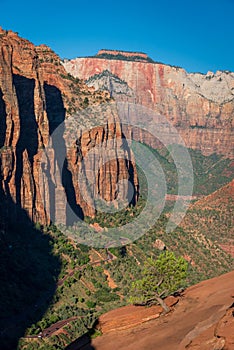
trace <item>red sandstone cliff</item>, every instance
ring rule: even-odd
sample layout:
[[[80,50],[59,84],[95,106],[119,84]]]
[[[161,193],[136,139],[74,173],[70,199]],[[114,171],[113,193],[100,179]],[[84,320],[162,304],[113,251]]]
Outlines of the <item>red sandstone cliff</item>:
[[[184,69],[157,63],[143,62],[133,59],[133,61],[116,59],[117,52],[114,52],[111,59],[99,58],[99,54],[92,58],[79,58],[64,62],[64,66],[68,72],[76,77],[86,80],[89,86],[93,86],[97,89],[108,89],[114,98],[121,101],[126,100],[143,105],[166,117],[177,129],[188,147],[201,150],[205,154],[210,154],[215,152],[231,156],[233,156],[233,137],[232,130],[234,123],[233,119],[234,111],[234,73],[217,71],[216,74],[209,72],[205,75],[199,73],[193,74],[188,74]],[[122,81],[123,89],[122,94],[119,88],[120,80],[117,85],[111,76],[108,81],[112,80],[112,92],[107,84],[103,82],[102,71],[109,71],[112,75],[116,76]],[[157,146],[157,142],[146,135],[138,135],[137,137],[153,146]],[[170,131],[168,128],[168,144],[171,139]],[[117,93],[115,90],[115,84],[117,87]],[[126,89],[127,84],[128,92]]]
[[[43,165],[45,170],[41,177],[41,161],[44,150],[49,144],[50,136],[57,127],[76,111],[80,111],[88,106],[100,106],[104,102],[110,102],[109,92],[94,92],[93,88],[87,87],[83,82],[68,75],[61,63],[59,58],[51,49],[44,45],[36,46],[11,31],[5,31],[0,28],[0,170],[0,194],[12,199],[18,206],[26,210],[29,216],[33,221],[48,224],[51,219],[57,219],[64,223],[66,219],[66,197],[73,210],[78,210],[85,215],[94,215],[95,209],[88,205],[81,194],[77,181],[77,177],[80,171],[86,172],[96,169],[96,175],[99,179],[93,184],[92,193],[97,193],[106,200],[110,201],[118,199],[118,182],[123,179],[130,179],[137,188],[137,180],[134,162],[129,150],[121,142],[122,133],[117,114],[110,107],[99,110],[100,114],[85,114],[85,119],[77,121],[76,125],[78,134],[79,122],[87,132],[80,132],[79,147],[73,142],[68,150],[65,146],[65,136],[62,134],[58,150],[50,150],[48,163]],[[88,163],[83,161],[88,150],[100,143],[103,149],[108,153],[107,142],[112,142],[112,149],[116,154],[117,158],[101,166],[98,171],[98,164],[104,160],[103,153]],[[55,179],[55,169],[63,166],[59,158],[64,151],[66,163],[63,179]],[[128,154],[128,161],[117,159]],[[88,129],[95,121],[96,129]],[[83,194],[88,190],[85,186]],[[100,124],[98,119],[101,114]]]

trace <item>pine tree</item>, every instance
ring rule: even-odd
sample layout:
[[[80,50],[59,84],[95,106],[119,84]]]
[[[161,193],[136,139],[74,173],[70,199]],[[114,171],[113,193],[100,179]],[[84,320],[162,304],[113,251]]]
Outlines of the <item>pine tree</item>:
[[[136,305],[152,305],[158,303],[162,306],[165,312],[169,312],[169,308],[163,300],[166,297],[173,294],[181,288],[185,286],[187,274],[188,264],[186,260],[182,257],[177,258],[173,252],[166,251],[160,254],[157,260],[150,258],[145,262],[142,279],[136,281],[132,283],[131,292],[130,302]]]

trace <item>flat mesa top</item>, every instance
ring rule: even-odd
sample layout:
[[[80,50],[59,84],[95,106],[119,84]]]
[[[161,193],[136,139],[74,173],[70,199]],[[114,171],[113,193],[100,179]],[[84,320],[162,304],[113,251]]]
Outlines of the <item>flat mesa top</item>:
[[[111,55],[115,56],[119,55],[127,57],[140,57],[144,59],[148,59],[148,55],[146,53],[140,52],[134,52],[118,50],[112,50],[102,49],[98,51],[97,56],[102,55]]]
[[[142,52],[135,52],[119,50],[102,49],[98,51],[98,53],[94,56],[91,57],[97,58],[115,60],[120,60],[135,61],[149,63],[155,63],[146,53]]]

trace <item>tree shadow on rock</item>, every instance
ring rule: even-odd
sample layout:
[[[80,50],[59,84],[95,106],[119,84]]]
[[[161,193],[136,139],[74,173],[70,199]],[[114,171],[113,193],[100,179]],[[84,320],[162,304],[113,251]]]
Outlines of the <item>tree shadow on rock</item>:
[[[91,344],[91,338],[89,333],[86,333],[77,339],[65,348],[65,350],[95,350],[95,349]]]

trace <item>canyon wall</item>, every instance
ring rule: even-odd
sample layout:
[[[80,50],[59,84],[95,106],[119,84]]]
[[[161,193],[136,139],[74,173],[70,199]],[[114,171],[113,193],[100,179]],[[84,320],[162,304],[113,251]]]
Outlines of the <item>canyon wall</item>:
[[[63,63],[67,71],[74,76],[87,81],[88,86],[94,86],[97,91],[108,90],[117,101],[126,101],[142,105],[165,117],[176,128],[188,147],[201,150],[205,154],[218,153],[233,157],[233,130],[234,122],[233,118],[234,112],[234,73],[225,71],[219,71],[215,73],[209,72],[205,75],[198,73],[187,73],[184,69],[159,63],[141,62],[135,53],[136,58],[131,61],[123,59],[116,59],[117,51],[111,58],[107,50],[108,59],[97,57],[77,58]],[[154,147],[158,146],[157,140],[143,133],[135,137]],[[161,131],[167,133],[167,141],[169,145],[173,137],[170,129]],[[123,57],[123,51],[119,52]],[[122,92],[120,87],[122,83]]]
[[[66,214],[68,205],[80,218],[85,215],[94,216],[95,210],[92,200],[92,195],[96,194],[108,201],[118,201],[119,181],[126,180],[124,191],[128,192],[128,181],[132,183],[135,190],[133,201],[137,200],[137,191],[138,185],[135,166],[133,157],[126,143],[122,143],[122,130],[114,106],[101,107],[112,101],[107,91],[96,92],[81,81],[67,74],[58,57],[51,49],[44,45],[36,46],[11,31],[5,31],[0,28],[0,178],[1,223],[4,215],[16,218],[17,213],[8,208],[7,200],[15,203],[14,208],[24,208],[32,221],[48,225],[51,221],[66,223]],[[66,147],[66,121],[71,118],[76,121],[73,131],[77,137]],[[78,176],[80,172],[86,173],[91,172],[96,178],[91,187],[87,182],[82,183],[83,188],[81,193],[78,182]],[[85,156],[91,148],[94,148],[100,144],[103,152],[91,160],[86,161]],[[105,156],[114,150],[116,158],[105,163]],[[57,133],[60,138],[52,136],[59,125],[63,125]],[[91,196],[89,203],[83,198],[87,195]],[[89,106],[89,112],[83,112]]]

